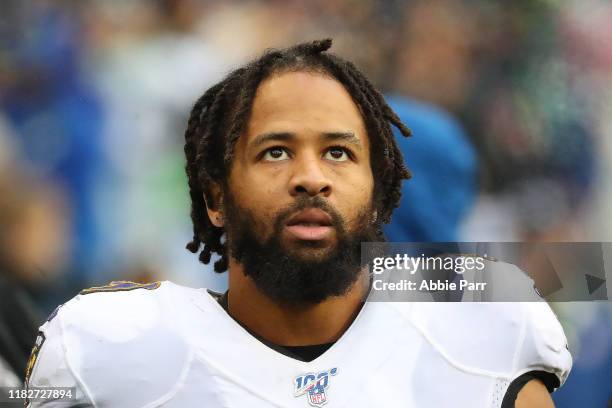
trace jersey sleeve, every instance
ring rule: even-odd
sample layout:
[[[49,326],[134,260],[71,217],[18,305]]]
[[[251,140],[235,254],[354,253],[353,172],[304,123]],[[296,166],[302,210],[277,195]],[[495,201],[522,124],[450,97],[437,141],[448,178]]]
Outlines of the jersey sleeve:
[[[523,303],[526,314],[526,321],[523,340],[517,351],[514,379],[528,372],[543,372],[552,374],[553,382],[546,384],[551,392],[562,385],[566,381],[572,366],[572,358],[567,345],[567,340],[562,327],[549,305],[545,303]]]
[[[66,355],[66,348],[64,344],[61,323],[61,317],[54,312],[54,317],[49,320],[41,327],[27,367],[25,384],[28,389],[34,387],[74,387],[74,399],[55,400],[49,399],[44,400],[26,401],[26,407],[30,408],[41,407],[49,408],[82,407],[93,407],[94,405],[85,390],[85,386],[77,377],[68,362]]]
[[[75,387],[77,400],[69,401],[75,406],[87,406],[121,408],[141,407],[171,398],[180,388],[180,383],[188,371],[193,357],[189,342],[178,328],[177,295],[174,285],[158,283],[141,284],[118,280],[108,285],[83,290],[77,296],[60,307],[41,328],[41,336],[34,350],[29,379],[30,386],[44,386]],[[47,405],[33,401],[30,407],[65,406],[61,404]]]

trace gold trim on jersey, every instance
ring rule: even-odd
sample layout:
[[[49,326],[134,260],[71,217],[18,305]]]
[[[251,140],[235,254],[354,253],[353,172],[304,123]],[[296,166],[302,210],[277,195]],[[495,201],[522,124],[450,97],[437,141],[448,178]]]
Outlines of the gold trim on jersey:
[[[162,282],[158,281],[149,283],[140,283],[129,281],[122,280],[120,281],[113,281],[106,285],[84,289],[78,293],[84,295],[93,293],[106,292],[131,291],[130,290],[140,289],[153,290],[159,288]]]
[[[43,332],[39,332],[34,346],[31,351],[30,356],[27,363],[25,374],[25,385],[27,386],[28,383],[39,354],[41,348],[46,338]]]

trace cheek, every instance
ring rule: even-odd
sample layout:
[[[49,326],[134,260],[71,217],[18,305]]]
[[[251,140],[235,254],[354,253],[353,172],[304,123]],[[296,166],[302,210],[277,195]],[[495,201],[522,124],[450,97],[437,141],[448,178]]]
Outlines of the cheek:
[[[261,235],[266,237],[274,224],[274,218],[280,201],[278,188],[268,179],[257,179],[252,176],[244,175],[238,177],[234,174],[230,176],[231,194],[235,205],[240,209],[246,210],[250,214],[255,225],[251,226]]]
[[[246,159],[235,163],[230,173],[229,180],[230,185],[235,186],[240,186],[240,188],[258,191],[261,194],[270,193],[279,187],[281,181],[287,171],[287,166],[283,164],[263,166],[248,163]]]
[[[277,206],[281,201],[280,197],[283,191],[268,178],[258,179],[251,177],[243,179],[249,181],[237,182],[232,183],[233,196],[242,208],[248,208],[258,215],[269,211]]]
[[[351,182],[353,194],[354,194],[356,199],[359,198],[364,202],[371,199],[373,195],[374,187],[374,180],[373,175],[371,170],[369,166],[365,168],[360,168],[360,170],[355,172]]]
[[[362,212],[365,208],[369,208],[372,204],[374,189],[374,182],[371,171],[363,170],[359,175],[355,174],[354,177],[345,177],[343,183],[344,185],[342,189],[344,198],[342,199],[343,205],[342,205],[346,219],[351,223],[355,223],[358,216],[363,215]]]

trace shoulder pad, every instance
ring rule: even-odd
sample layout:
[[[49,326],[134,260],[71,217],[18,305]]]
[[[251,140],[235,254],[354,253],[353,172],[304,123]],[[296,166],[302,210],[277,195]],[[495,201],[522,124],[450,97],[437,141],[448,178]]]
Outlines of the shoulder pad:
[[[513,379],[528,371],[539,370],[550,372],[556,375],[562,384],[569,372],[571,365],[571,357],[566,347],[566,338],[558,321],[547,303],[499,303],[415,303],[410,310],[410,320],[432,346],[452,364],[465,370],[509,379]]]
[[[514,378],[524,373],[535,370],[550,372],[556,376],[558,380],[557,388],[563,384],[567,378],[572,366],[572,359],[563,329],[556,316],[548,304],[544,303],[523,303],[526,313],[526,327],[524,340],[518,353],[515,366],[516,370]]]
[[[125,406],[142,406],[172,392],[172,388],[190,364],[192,356],[188,338],[177,323],[179,318],[190,313],[188,294],[197,291],[167,282],[144,285],[122,282],[115,282],[110,285],[86,290],[65,304],[56,312],[54,317],[43,326],[58,325],[61,329],[67,363],[75,374],[88,388],[93,400],[101,406],[114,406],[117,396],[131,396]],[[134,387],[146,389],[147,393],[133,393]]]

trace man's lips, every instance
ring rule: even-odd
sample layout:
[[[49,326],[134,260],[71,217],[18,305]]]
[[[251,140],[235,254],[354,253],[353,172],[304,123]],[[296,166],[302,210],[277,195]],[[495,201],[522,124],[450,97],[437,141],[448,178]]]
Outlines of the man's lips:
[[[316,208],[310,208],[305,210],[301,211],[290,217],[286,224],[286,228],[289,233],[295,237],[302,240],[321,240],[330,236],[334,229],[332,226],[332,217],[326,212]]]
[[[286,221],[287,226],[292,226],[302,224],[302,225],[306,224],[316,226],[332,226],[332,219],[330,215],[326,212],[320,209],[316,208],[308,208],[297,213],[288,219],[287,223]]]

